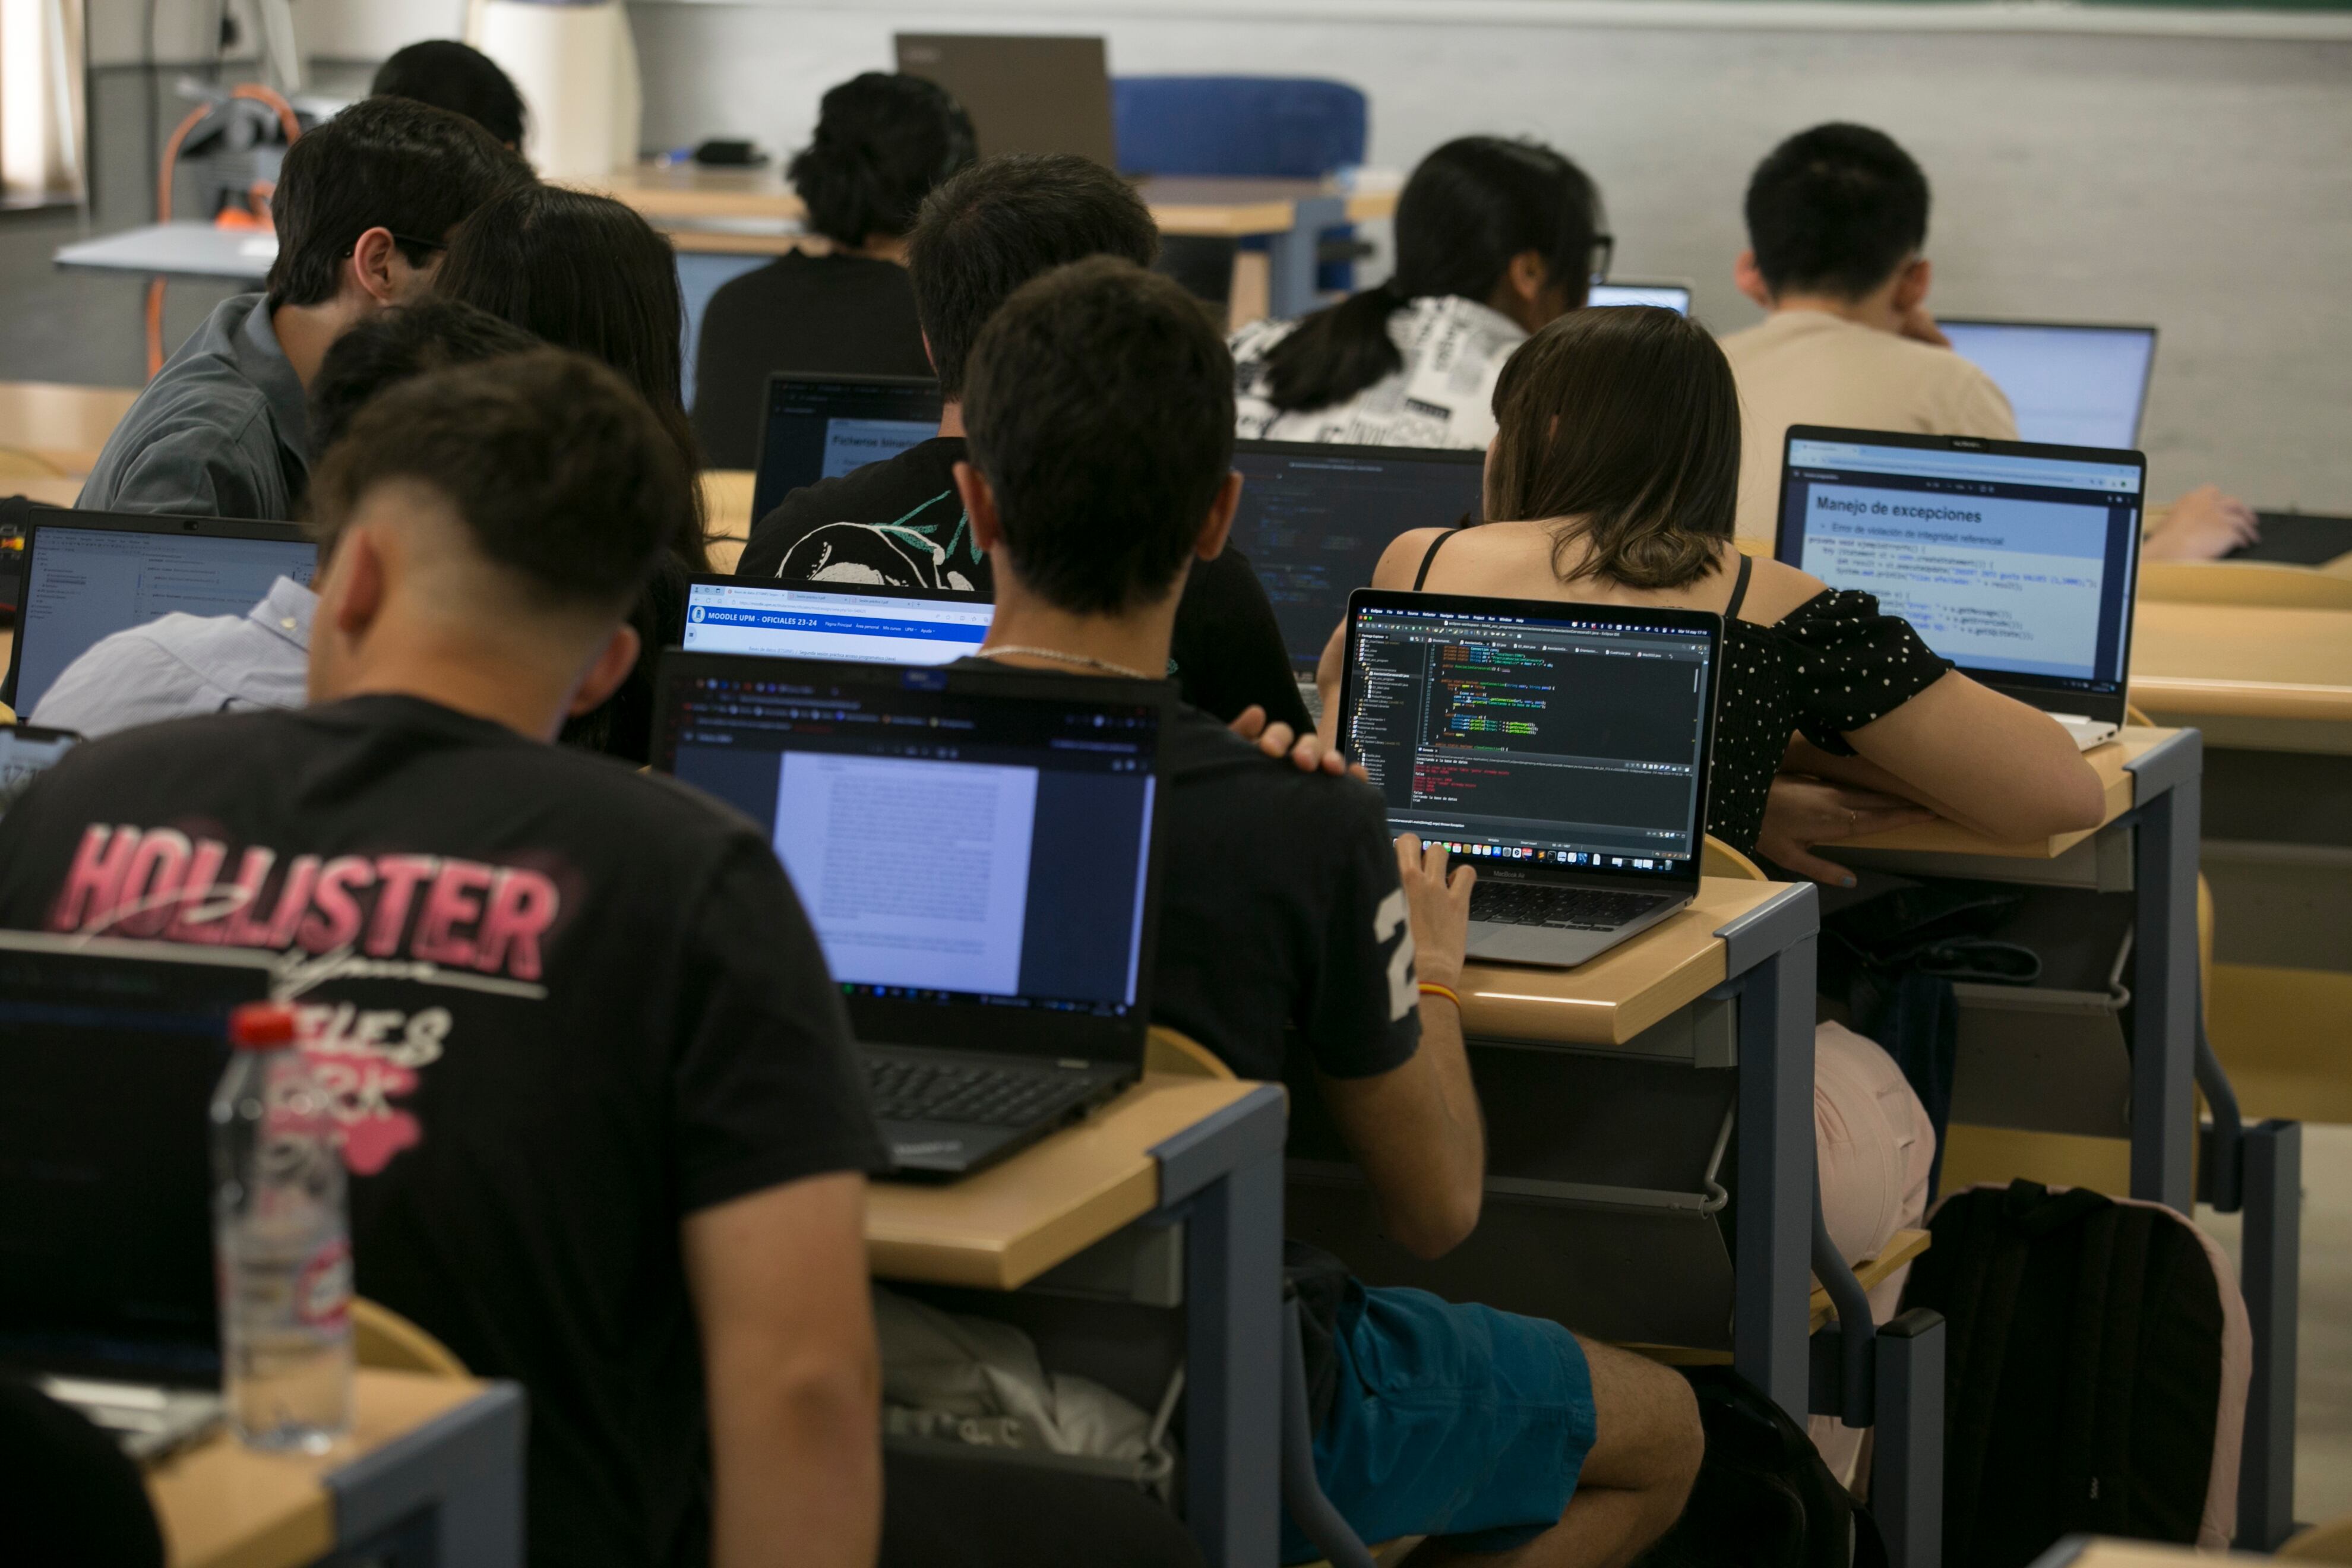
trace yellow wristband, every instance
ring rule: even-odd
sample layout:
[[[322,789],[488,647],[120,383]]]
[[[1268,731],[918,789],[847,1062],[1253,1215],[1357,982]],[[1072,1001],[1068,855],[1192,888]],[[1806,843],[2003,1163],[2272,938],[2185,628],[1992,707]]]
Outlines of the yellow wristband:
[[[1462,1006],[1461,999],[1454,990],[1446,986],[1433,983],[1423,982],[1419,984],[1419,991],[1424,994],[1439,995],[1453,1003],[1458,1011]]]

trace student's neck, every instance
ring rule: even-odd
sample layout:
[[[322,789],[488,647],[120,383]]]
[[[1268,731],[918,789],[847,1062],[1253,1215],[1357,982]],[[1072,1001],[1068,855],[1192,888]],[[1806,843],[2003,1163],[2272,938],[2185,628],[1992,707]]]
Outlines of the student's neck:
[[[906,261],[907,241],[904,237],[894,237],[877,233],[869,236],[862,245],[853,247],[844,246],[837,248],[839,254],[863,258],[886,261],[903,265]]]
[[[1901,333],[1904,317],[1895,307],[1890,290],[1883,289],[1856,300],[1824,295],[1782,295],[1772,300],[1772,314],[1804,312],[1830,315],[1844,321],[1890,333]]]
[[[522,665],[509,649],[450,645],[412,646],[374,656],[342,678],[332,690],[311,692],[311,702],[321,703],[366,695],[395,695],[415,698],[505,726],[532,740],[551,741],[560,731],[571,696],[571,689],[555,689],[561,683]]]
[[[962,438],[967,434],[961,414],[960,399],[950,399],[944,403],[937,433],[937,437]]]
[[[999,649],[1006,650],[1000,662],[1014,666],[1097,675],[1129,674],[1156,679],[1165,677],[1180,588],[1160,603],[1124,615],[1078,615],[1059,609],[1024,590],[1000,563],[996,571],[996,607],[981,653],[993,658]],[[1021,648],[1046,650],[1045,654],[1012,652]]]
[[[312,384],[330,347],[360,319],[362,311],[357,305],[340,295],[317,305],[280,304],[271,310],[271,325],[281,349],[306,391]]]

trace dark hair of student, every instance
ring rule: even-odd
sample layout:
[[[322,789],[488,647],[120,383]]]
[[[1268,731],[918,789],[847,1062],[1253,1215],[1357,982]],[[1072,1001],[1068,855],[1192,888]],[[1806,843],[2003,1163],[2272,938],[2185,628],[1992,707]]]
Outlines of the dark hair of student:
[[[1757,167],[1746,193],[1744,212],[1757,268],[1774,294],[1816,292],[1852,301],[1877,290],[1926,241],[1930,203],[1929,184],[1918,164],[1886,134],[1864,126],[1832,121],[1794,135],[1777,146]]]
[[[343,333],[328,349],[309,392],[309,431],[314,449],[324,452],[341,437],[361,408],[391,386],[432,371],[530,351],[540,341],[522,329],[462,301],[427,295],[411,303],[375,313]]]
[[[1394,221],[1396,264],[1390,279],[1305,318],[1267,356],[1268,400],[1282,411],[1306,411],[1342,403],[1402,368],[1404,361],[1388,331],[1389,318],[1415,299],[1456,296],[1486,304],[1506,280],[1513,258],[1532,250],[1543,258],[1549,281],[1565,289],[1571,310],[1584,303],[1601,230],[1600,201],[1595,184],[1572,161],[1539,142],[1473,135],[1441,145],[1418,164],[1400,196]]]
[[[524,133],[525,108],[520,93],[505,72],[487,56],[457,40],[436,39],[414,43],[396,51],[379,67],[370,88],[371,94],[396,96],[431,105],[472,120],[506,147],[520,148]]]
[[[952,400],[963,396],[967,358],[982,330],[1003,303],[1024,283],[1055,268],[1097,255],[1113,256],[1147,268],[1159,254],[1159,230],[1147,207],[1125,180],[1093,161],[1070,154],[1013,154],[987,159],[946,180],[925,198],[908,238],[908,259],[920,323],[930,349],[943,396]]]
[[[413,481],[447,499],[483,558],[520,578],[537,609],[620,614],[635,600],[669,543],[690,516],[694,479],[642,398],[612,371],[580,353],[542,347],[496,361],[429,372],[388,389],[359,411],[344,438],[325,455],[310,491],[321,521],[339,530],[369,491],[388,481]]]
[[[286,152],[271,205],[279,250],[266,284],[269,307],[316,305],[336,295],[341,264],[367,230],[380,226],[394,233],[408,263],[422,268],[445,248],[451,230],[499,192],[532,179],[520,159],[470,120],[403,97],[364,98],[302,135]]]
[[[1060,610],[1076,614],[1118,613],[1162,597],[1178,583],[1232,461],[1234,415],[1232,359],[1196,300],[1178,285],[1126,259],[1100,257],[1061,268],[1018,289],[985,327],[972,351],[963,414],[972,458],[993,489],[1011,564],[1024,584]]]
[[[554,345],[584,353],[616,370],[643,396],[672,439],[690,473],[700,468],[699,449],[683,406],[681,357],[683,307],[672,245],[633,209],[609,197],[536,184],[506,192],[482,207],[460,228],[435,280],[435,291],[481,308]],[[676,546],[683,563],[695,574],[710,569],[698,508],[698,521]]]
[[[825,92],[813,142],[792,160],[788,176],[806,206],[809,227],[845,247],[860,247],[875,236],[899,237],[908,233],[923,197],[941,182],[977,160],[976,136],[968,112],[943,89],[923,78],[868,71]]]
[[[1716,566],[1721,542],[1733,537],[1740,458],[1740,410],[1733,373],[1720,348],[1705,328],[1672,310],[1647,306],[1570,311],[1538,331],[1506,362],[1493,400],[1499,434],[1487,467],[1486,504],[1490,520],[1562,520],[1554,546],[1554,567],[1565,583],[1593,575],[1636,588],[1670,589],[1698,580]],[[1563,563],[1579,541],[1585,556],[1572,574]]]

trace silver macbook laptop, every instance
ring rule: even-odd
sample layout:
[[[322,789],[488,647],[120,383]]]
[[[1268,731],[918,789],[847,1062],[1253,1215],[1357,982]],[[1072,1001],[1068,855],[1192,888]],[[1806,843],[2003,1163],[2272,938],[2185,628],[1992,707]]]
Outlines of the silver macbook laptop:
[[[1567,967],[1604,952],[1686,905],[1697,890],[1722,632],[1720,616],[1696,611],[1363,590],[1351,596],[1340,734],[1383,795],[1391,830],[1446,846],[1450,862],[1475,865],[1468,952],[1473,959]]]
[[[2135,451],[1797,426],[1787,435],[1777,555],[1835,588],[1868,591],[1886,612],[1904,617],[1933,650],[1975,679],[2049,713],[2085,749],[2114,737],[2124,718],[2145,474],[2145,458]]]
[[[942,664],[974,654],[985,638],[994,605],[965,595],[852,584],[791,584],[709,575],[691,581],[682,645],[686,651],[916,665]]]
[[[1986,372],[2010,400],[2022,440],[2082,447],[2128,448],[2137,447],[2157,341],[2156,327],[1947,318],[1937,323],[1957,352]]]

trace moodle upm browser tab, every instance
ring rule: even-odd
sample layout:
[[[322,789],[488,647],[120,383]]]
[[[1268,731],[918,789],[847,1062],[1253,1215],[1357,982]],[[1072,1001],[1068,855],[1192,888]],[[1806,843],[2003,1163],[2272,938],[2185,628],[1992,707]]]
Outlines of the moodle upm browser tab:
[[[754,585],[696,584],[691,591],[682,645],[688,650],[906,664],[941,664],[975,653],[986,636],[993,606],[983,602],[858,595]]]

